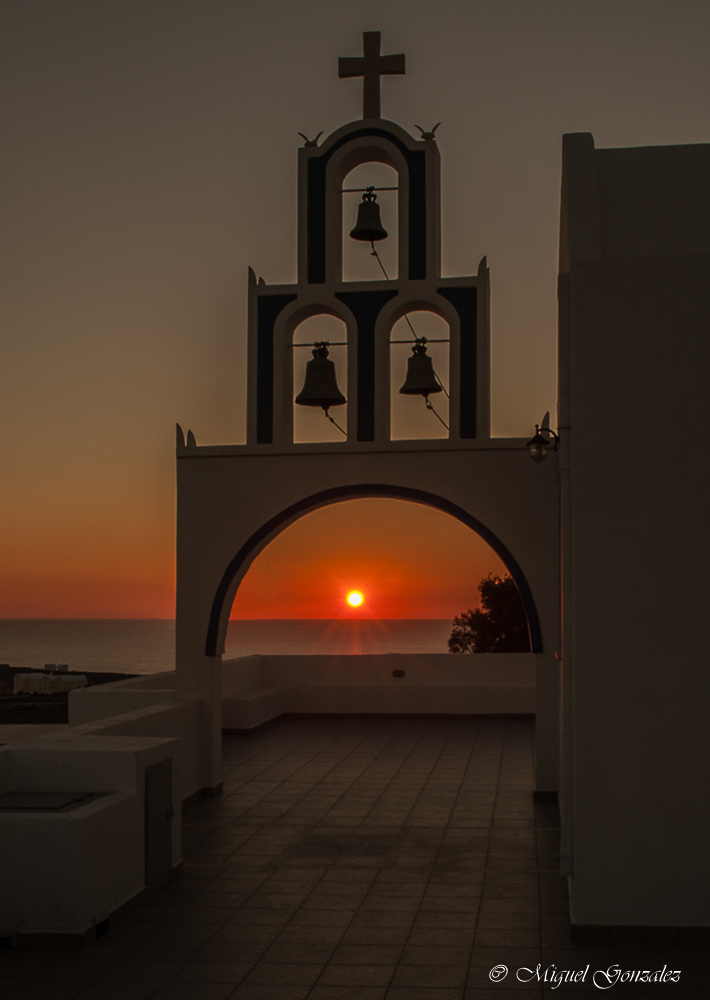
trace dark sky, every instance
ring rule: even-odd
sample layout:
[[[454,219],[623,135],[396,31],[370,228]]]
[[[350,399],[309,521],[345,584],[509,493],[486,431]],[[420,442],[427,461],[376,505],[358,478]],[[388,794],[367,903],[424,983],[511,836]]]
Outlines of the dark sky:
[[[244,438],[246,269],[249,264],[270,283],[295,278],[297,132],[327,132],[361,115],[361,82],[337,79],[338,55],[360,55],[362,30],[381,30],[384,52],[406,52],[408,74],[383,81],[383,114],[409,130],[441,121],[444,274],[471,274],[486,253],[492,275],[493,427],[501,435],[525,435],[555,403],[555,292],[561,134],[591,130],[599,147],[704,142],[710,137],[710,4],[705,0],[404,0],[264,0],[250,5],[238,0],[3,0],[0,9],[2,259],[1,294],[2,521],[0,587],[4,617],[169,616],[172,612],[174,524],[174,423],[192,428],[200,443],[236,443]]]

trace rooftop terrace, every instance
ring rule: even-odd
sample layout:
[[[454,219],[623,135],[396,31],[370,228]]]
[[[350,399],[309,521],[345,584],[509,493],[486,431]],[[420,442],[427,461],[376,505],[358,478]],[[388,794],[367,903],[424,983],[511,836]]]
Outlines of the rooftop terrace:
[[[612,992],[648,996],[659,992],[688,997],[710,997],[710,954],[706,947],[689,945],[573,944],[570,934],[565,880],[558,874],[558,814],[554,803],[533,803],[533,722],[526,720],[326,717],[319,719],[281,719],[248,736],[224,736],[224,796],[201,801],[184,812],[185,875],[146,898],[90,947],[80,953],[0,951],[1,1000],[228,1000],[523,1000],[548,994],[553,984],[517,981],[518,968],[589,970],[584,983],[562,984],[561,989],[597,993],[591,974],[617,964],[624,970],[680,969],[680,982],[659,986],[640,983],[611,986]],[[491,968],[506,965],[507,976],[492,982]]]

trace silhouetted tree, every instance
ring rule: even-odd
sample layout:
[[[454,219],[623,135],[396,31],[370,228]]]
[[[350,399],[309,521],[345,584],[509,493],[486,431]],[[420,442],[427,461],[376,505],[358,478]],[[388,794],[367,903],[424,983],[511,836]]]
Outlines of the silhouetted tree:
[[[480,609],[466,611],[454,618],[452,631],[448,643],[449,651],[455,653],[530,652],[530,645],[526,614],[516,586],[511,576],[506,574],[503,578],[490,574],[478,584],[481,605]]]

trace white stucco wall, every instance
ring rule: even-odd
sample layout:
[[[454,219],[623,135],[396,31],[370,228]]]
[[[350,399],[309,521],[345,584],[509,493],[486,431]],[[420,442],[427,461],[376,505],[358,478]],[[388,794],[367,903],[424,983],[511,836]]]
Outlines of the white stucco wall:
[[[0,811],[0,935],[9,936],[28,934],[85,934],[142,891],[145,881],[144,775],[147,766],[173,756],[178,741],[158,738],[113,738],[93,735],[90,730],[80,727],[0,749],[0,782],[2,790],[42,791],[107,792],[103,797],[63,812]],[[176,775],[173,767],[173,795],[172,846],[174,866],[181,860],[180,806]]]
[[[710,290],[710,199],[709,190],[710,146],[594,151],[592,136],[567,136],[563,190],[563,300],[561,304],[561,425],[563,438],[564,661],[564,797],[565,854],[574,923],[585,925],[710,926],[710,864],[706,845],[710,819],[710,732],[708,728],[710,621],[707,611],[707,568],[709,559],[707,438]]]
[[[284,713],[447,714],[534,714],[536,710],[538,664],[542,657],[529,654],[465,655],[435,654],[388,654],[384,655],[252,656],[223,662],[223,728],[248,729]],[[393,676],[394,671],[403,671],[404,677]]]

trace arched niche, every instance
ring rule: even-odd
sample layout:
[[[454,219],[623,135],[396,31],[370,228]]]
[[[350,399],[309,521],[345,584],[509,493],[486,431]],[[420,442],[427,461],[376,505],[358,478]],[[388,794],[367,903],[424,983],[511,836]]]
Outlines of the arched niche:
[[[343,236],[346,226],[349,233],[355,212],[346,220],[343,213],[343,187],[368,185],[345,184],[346,178],[357,170],[357,177],[362,175],[358,168],[369,167],[373,174],[378,167],[391,168],[383,175],[388,178],[396,178],[397,230],[397,274],[406,273],[409,259],[409,198],[410,190],[408,165],[402,152],[389,137],[367,137],[355,138],[337,150],[329,160],[326,169],[326,279],[337,283],[343,280]],[[347,198],[357,198],[354,194]]]
[[[532,653],[539,653],[543,651],[541,626],[533,594],[524,573],[510,550],[487,526],[458,505],[436,494],[414,488],[393,485],[360,483],[320,491],[292,504],[267,521],[247,539],[225,568],[213,598],[205,641],[205,655],[212,657],[223,652],[230,611],[239,585],[254,560],[279,533],[304,515],[327,505],[347,500],[368,497],[399,499],[432,507],[450,515],[478,534],[500,559],[515,582],[526,613]]]
[[[292,395],[293,401],[293,439],[295,443],[341,441],[347,440],[348,403],[330,409],[330,415],[345,433],[327,419],[322,408],[297,405],[294,400],[303,388],[307,364],[313,358],[311,346],[314,342],[328,341],[332,345],[328,348],[329,358],[335,365],[337,382],[342,395],[349,396],[348,367],[347,326],[341,319],[331,314],[319,313],[308,317],[298,324],[293,331]]]
[[[436,439],[448,438],[450,425],[449,388],[449,365],[451,332],[448,322],[432,309],[424,309],[420,307],[407,312],[393,324],[390,333],[390,432],[391,440]],[[408,364],[416,338],[427,338],[426,351],[432,360],[434,371],[443,387],[442,391],[430,394],[429,400],[435,412],[428,409],[422,395],[403,395],[399,391],[405,381]]]
[[[347,174],[342,183],[342,281],[347,282],[354,281],[397,280],[399,272],[398,251],[398,187],[399,177],[397,171],[387,164],[379,162],[367,162],[356,167]],[[362,192],[349,190],[366,188],[370,186],[375,187],[383,225],[389,235],[385,239],[374,244],[382,266],[373,255],[370,243],[355,240],[348,235],[357,221],[359,206],[362,200]]]

